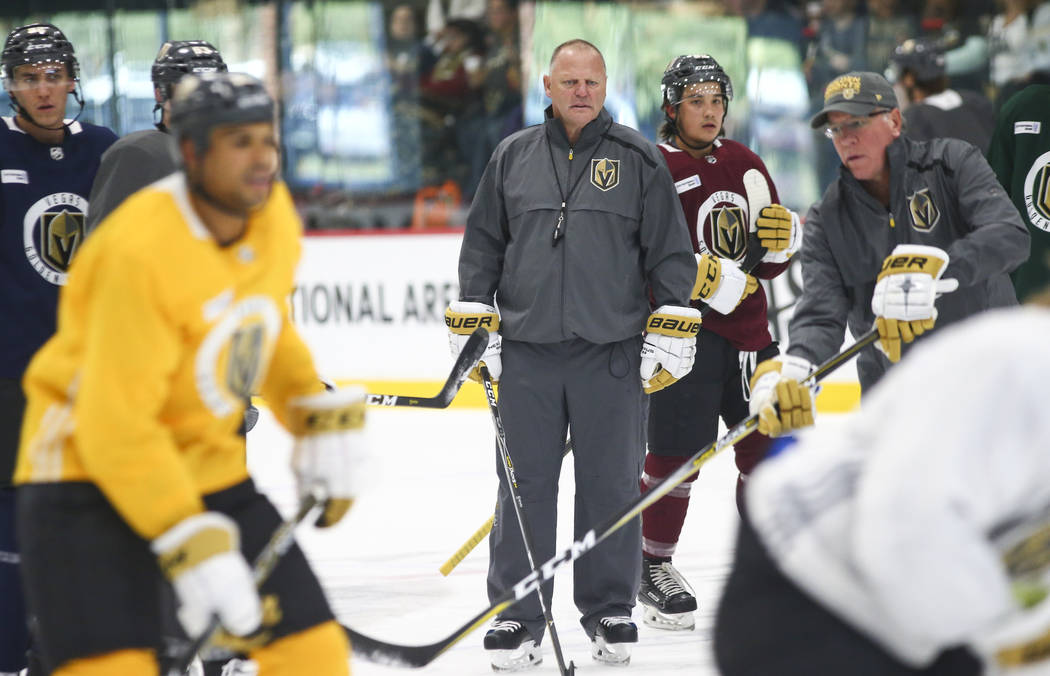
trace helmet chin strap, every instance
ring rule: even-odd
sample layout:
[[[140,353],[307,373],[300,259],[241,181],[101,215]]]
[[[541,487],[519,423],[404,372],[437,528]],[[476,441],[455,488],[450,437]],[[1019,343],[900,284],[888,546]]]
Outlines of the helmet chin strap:
[[[83,111],[85,106],[85,102],[77,87],[71,92],[76,102],[79,104],[79,109],[75,117],[68,123],[63,122],[62,124],[56,127],[49,127],[39,123],[32,116],[27,109],[22,106],[12,92],[8,91],[11,106],[17,116],[21,117],[37,128],[49,131],[58,131],[67,129],[78,120]]]

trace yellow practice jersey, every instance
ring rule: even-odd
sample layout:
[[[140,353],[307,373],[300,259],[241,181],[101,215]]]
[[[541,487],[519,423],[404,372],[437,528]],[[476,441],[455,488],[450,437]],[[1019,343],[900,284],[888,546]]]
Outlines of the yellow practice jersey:
[[[301,247],[301,227],[286,187],[278,182],[266,204],[251,216],[244,236],[228,246],[219,246],[192,209],[183,173],[177,173],[135,194],[109,216],[78,253],[60,297],[58,331],[34,357],[23,380],[28,400],[14,482],[89,481],[95,483],[134,530],[147,539],[157,536],[182,519],[203,510],[201,495],[226,488],[247,478],[243,437],[238,434],[249,395],[261,391],[279,419],[286,420],[285,405],[290,398],[323,390],[310,353],[290,321],[288,300]]]

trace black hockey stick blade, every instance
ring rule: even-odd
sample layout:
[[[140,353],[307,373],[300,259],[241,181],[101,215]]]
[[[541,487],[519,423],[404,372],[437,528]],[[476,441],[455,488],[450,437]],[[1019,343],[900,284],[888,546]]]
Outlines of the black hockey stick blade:
[[[397,407],[448,408],[464,382],[488,346],[488,331],[480,326],[471,334],[455,362],[451,372],[438,394],[431,398],[388,394],[367,394],[367,404],[376,406]]]
[[[368,637],[345,625],[343,627],[351,643],[354,656],[375,663],[404,668],[420,668],[427,665],[481,625],[515,602],[511,600],[506,600],[495,604],[470,620],[448,637],[428,645],[418,646],[407,646],[388,643]]]
[[[721,450],[731,446],[757,429],[759,415],[753,414],[734,426],[724,435],[704,447],[677,469],[636,499],[549,560],[495,599],[491,606],[474,617],[446,638],[425,646],[411,646],[388,643],[368,637],[344,625],[355,655],[373,662],[395,666],[417,668],[428,664],[488,620],[522,599],[537,591],[540,585],[550,579],[561,566],[582,556],[678,486]],[[859,338],[851,345],[819,365],[807,380],[818,381],[855,356],[878,339],[878,329],[872,329]]]

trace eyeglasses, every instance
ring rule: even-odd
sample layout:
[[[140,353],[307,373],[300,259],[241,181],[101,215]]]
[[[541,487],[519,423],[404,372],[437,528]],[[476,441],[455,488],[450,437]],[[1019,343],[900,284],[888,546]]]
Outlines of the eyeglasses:
[[[869,114],[867,117],[854,119],[837,124],[825,127],[824,134],[828,139],[833,139],[841,138],[846,135],[852,135],[858,133],[872,122],[875,117],[891,112],[888,110],[881,110]]]

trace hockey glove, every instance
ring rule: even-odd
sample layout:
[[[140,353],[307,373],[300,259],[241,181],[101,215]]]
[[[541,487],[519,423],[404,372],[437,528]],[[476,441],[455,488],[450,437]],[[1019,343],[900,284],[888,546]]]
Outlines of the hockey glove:
[[[808,386],[802,383],[815,369],[807,359],[788,355],[781,355],[758,364],[750,381],[751,395],[748,408],[752,415],[758,414],[758,432],[770,437],[777,437],[796,429],[814,425],[814,408],[815,386]]]
[[[641,352],[640,374],[645,393],[650,394],[664,388],[689,373],[693,365],[696,351],[696,337],[702,324],[700,311],[691,307],[664,305],[651,314],[646,323],[646,332]]]
[[[757,289],[758,283],[755,278],[743,272],[734,261],[709,254],[696,254],[697,264],[697,276],[690,298],[703,300],[711,309],[724,315],[731,313],[741,301]]]
[[[488,368],[491,379],[495,382],[499,380],[502,371],[501,352],[501,342],[499,316],[494,307],[483,303],[462,301],[451,301],[445,313],[445,322],[449,332],[449,341],[450,351],[453,357],[458,357],[470,335],[479,327],[483,327],[489,331],[489,342],[487,348],[480,358],[479,363],[484,363]],[[470,373],[469,377],[476,382],[481,382],[479,371],[476,366]]]
[[[756,233],[762,246],[767,250],[762,259],[763,262],[774,263],[785,263],[799,250],[802,240],[802,228],[798,215],[794,212],[779,204],[773,204],[762,209],[756,221]]]
[[[262,609],[252,573],[240,550],[239,529],[232,519],[218,512],[205,512],[184,519],[152,541],[151,547],[165,576],[171,581],[179,602],[177,614],[180,622],[190,637],[197,637],[205,631],[212,615],[217,615],[223,627],[232,634],[242,636],[249,634],[259,627],[262,619]]]
[[[953,279],[940,280],[949,262],[949,255],[939,248],[920,245],[905,244],[896,246],[891,254],[885,260],[878,276],[871,305],[879,335],[879,346],[891,362],[898,362],[901,356],[901,342],[909,343],[926,331],[933,328],[937,317],[937,312],[934,303],[939,294],[954,291],[959,284]]]
[[[290,430],[296,439],[293,451],[292,462],[300,497],[318,490],[325,496],[324,509],[316,524],[321,527],[331,526],[338,522],[350,508],[364,481],[360,468],[366,449],[363,429],[365,418],[365,390],[360,387],[348,387],[297,398],[289,402]]]

